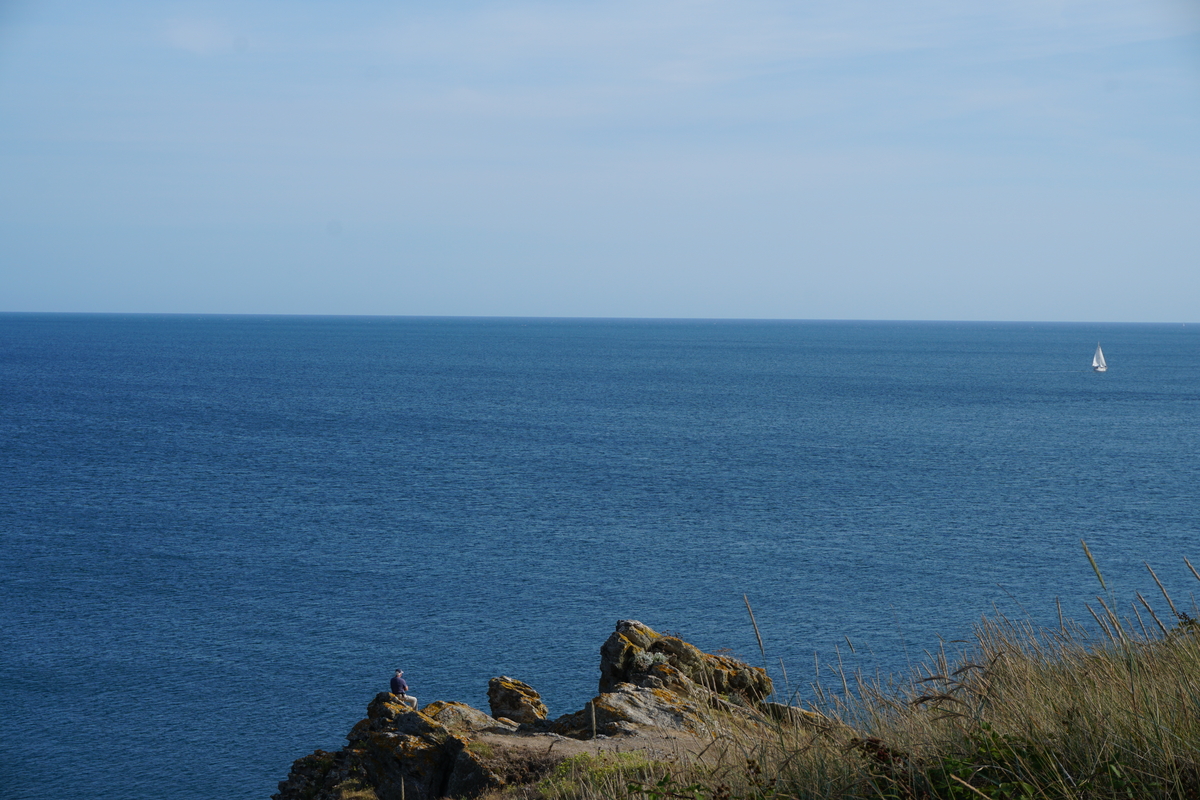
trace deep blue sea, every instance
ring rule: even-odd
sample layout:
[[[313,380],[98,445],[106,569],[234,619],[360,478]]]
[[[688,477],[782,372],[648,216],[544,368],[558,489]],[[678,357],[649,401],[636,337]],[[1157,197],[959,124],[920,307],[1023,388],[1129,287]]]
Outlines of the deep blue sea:
[[[895,674],[995,610],[1053,623],[1056,596],[1073,617],[1101,590],[1078,542],[1085,538],[1122,604],[1138,590],[1164,606],[1142,564],[1149,561],[1180,603],[1200,589],[1181,559],[1200,565],[1200,326],[1164,325],[40,315],[0,314],[0,798],[266,800],[299,755],[334,748],[399,666],[422,701],[457,699],[485,709],[487,679],[505,673],[538,687],[554,715],[576,710],[595,692],[599,647],[618,619],[631,618],[762,664],[742,595],[752,602],[773,677],[809,699],[815,663]],[[1109,357],[1106,375],[1089,369],[1097,340]]]

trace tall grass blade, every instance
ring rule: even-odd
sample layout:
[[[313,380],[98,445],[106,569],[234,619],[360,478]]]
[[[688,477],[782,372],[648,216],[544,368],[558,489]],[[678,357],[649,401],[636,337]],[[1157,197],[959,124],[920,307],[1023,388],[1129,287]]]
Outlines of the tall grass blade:
[[[1154,580],[1167,602],[1171,610],[1172,614],[1178,617],[1179,613],[1167,591],[1153,570],[1148,563],[1144,562],[1144,564]]]
[[[1112,609],[1111,610],[1102,597],[1098,596],[1096,598],[1104,610],[1114,629],[1119,636],[1122,642],[1127,643],[1127,638],[1122,625]]]
[[[1140,612],[1136,603],[1135,604],[1131,604],[1134,614],[1142,633],[1143,638],[1149,638],[1149,633],[1140,614]]]
[[[1155,613],[1152,608],[1143,596],[1138,591],[1136,595],[1138,599],[1146,609],[1163,634],[1167,634],[1167,629]]]
[[[1107,585],[1085,540],[1081,538],[1080,542],[1087,558],[1104,591],[1108,591]]]
[[[1106,621],[1100,617],[1094,609],[1089,605],[1085,605],[1085,607],[1093,617],[1110,641],[1116,642],[1117,640]]]
[[[743,597],[752,624],[763,661],[764,670],[766,669],[767,663],[764,644],[746,593]]]

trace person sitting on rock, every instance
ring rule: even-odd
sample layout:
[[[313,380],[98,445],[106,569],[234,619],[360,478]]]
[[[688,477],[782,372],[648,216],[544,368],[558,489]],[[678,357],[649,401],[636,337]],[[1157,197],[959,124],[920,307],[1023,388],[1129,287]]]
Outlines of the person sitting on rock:
[[[400,697],[401,701],[406,704],[410,704],[414,712],[417,708],[417,698],[408,694],[409,686],[403,678],[403,670],[397,668],[395,674],[391,679],[391,692]]]

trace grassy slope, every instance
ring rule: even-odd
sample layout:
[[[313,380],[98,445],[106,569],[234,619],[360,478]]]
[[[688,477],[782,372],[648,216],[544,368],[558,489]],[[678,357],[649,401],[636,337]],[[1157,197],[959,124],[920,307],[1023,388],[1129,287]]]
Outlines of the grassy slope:
[[[904,684],[882,685],[847,679],[847,692],[826,698],[819,709],[825,720],[799,727],[735,731],[716,743],[720,756],[685,768],[635,761],[567,762],[554,778],[519,794],[546,800],[632,798],[647,800],[766,800],[770,798],[1123,798],[1200,798],[1200,621],[1176,609],[1164,624],[1138,596],[1146,611],[1130,620],[1119,620],[1103,600],[1095,616],[1100,634],[1069,623],[1047,632],[1002,618],[985,619],[977,628],[972,648],[958,658],[937,654]]]

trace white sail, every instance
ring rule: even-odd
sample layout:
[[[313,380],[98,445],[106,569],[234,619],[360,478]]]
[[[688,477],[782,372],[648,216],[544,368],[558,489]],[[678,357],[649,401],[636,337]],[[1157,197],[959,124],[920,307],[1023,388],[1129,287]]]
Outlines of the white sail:
[[[1105,372],[1107,369],[1105,358],[1099,343],[1098,344],[1093,359],[1093,370],[1097,372]]]

